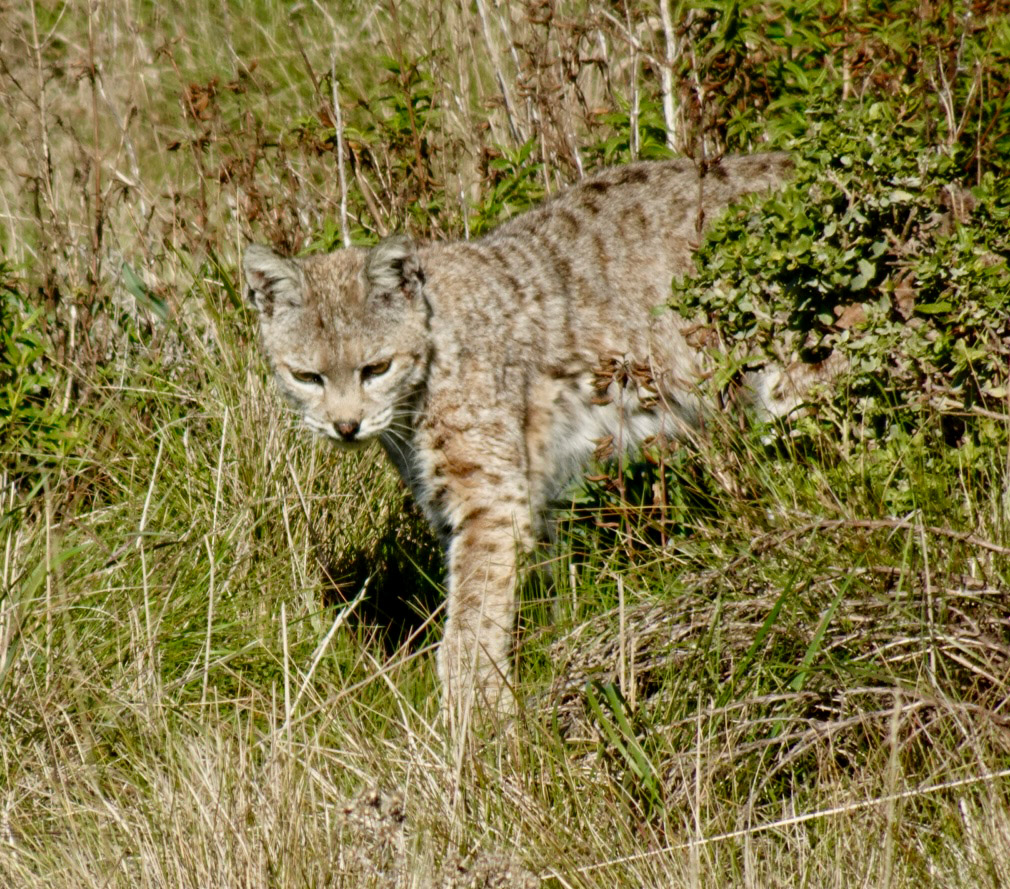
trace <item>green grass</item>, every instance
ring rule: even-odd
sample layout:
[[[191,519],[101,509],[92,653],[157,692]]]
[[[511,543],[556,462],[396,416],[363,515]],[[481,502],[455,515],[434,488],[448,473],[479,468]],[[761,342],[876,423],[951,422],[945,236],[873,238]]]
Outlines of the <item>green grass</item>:
[[[251,237],[297,248],[341,240],[336,162],[321,111],[337,74],[348,143],[348,228],[361,241],[404,224],[425,236],[479,231],[575,174],[573,143],[583,159],[628,157],[635,88],[641,90],[641,153],[664,152],[656,69],[631,58],[622,18],[602,4],[559,4],[552,24],[485,4],[487,31],[476,8],[343,4],[333,21],[311,3],[292,20],[282,4],[161,7],[123,0],[86,12],[83,6],[7,8],[0,99],[12,126],[0,129],[4,279],[45,342],[45,356],[7,376],[29,393],[4,442],[0,502],[0,886],[87,889],[106,887],[530,886],[999,887],[1010,883],[1010,752],[1007,733],[1008,622],[1007,417],[991,406],[969,418],[924,402],[915,428],[897,425],[886,439],[857,443],[858,408],[783,434],[713,422],[706,440],[573,487],[556,547],[536,553],[517,628],[517,719],[451,746],[440,729],[432,650],[440,635],[441,577],[435,545],[378,452],[345,456],[308,437],[274,390],[235,271],[240,247]],[[666,50],[653,11],[630,7],[639,43],[656,58]],[[187,110],[183,91],[218,78],[205,120]],[[540,63],[550,57],[577,64],[577,86]],[[750,112],[731,118],[749,140],[758,126]],[[85,63],[93,53],[100,74],[93,94]],[[500,97],[499,70],[510,92],[512,120]],[[827,38],[797,33],[821,54]],[[853,91],[873,73],[854,68]]]

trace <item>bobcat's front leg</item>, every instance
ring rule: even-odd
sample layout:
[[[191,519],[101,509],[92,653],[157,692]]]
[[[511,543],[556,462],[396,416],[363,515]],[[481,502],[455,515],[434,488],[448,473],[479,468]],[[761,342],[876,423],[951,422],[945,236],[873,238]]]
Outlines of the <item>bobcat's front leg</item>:
[[[462,726],[474,709],[484,715],[505,713],[511,707],[511,692],[508,686],[512,634],[516,608],[517,552],[529,549],[534,543],[526,478],[502,471],[499,459],[484,465],[470,462],[470,471],[452,485],[454,522],[448,549],[448,587],[447,618],[443,641],[438,654],[439,675],[443,685],[443,708],[452,726]]]

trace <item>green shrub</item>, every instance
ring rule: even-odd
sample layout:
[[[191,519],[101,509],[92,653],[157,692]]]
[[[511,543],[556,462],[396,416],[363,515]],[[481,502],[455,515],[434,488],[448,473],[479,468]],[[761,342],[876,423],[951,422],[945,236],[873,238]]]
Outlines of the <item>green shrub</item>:
[[[1010,348],[1010,188],[990,174],[971,191],[960,185],[955,159],[928,146],[919,128],[894,118],[888,105],[880,104],[814,123],[803,137],[791,141],[797,160],[796,177],[783,191],[763,200],[754,200],[721,218],[712,228],[697,254],[697,275],[676,283],[673,304],[679,311],[713,328],[734,369],[821,359],[837,349],[847,358],[850,384],[846,395],[862,427],[885,436],[896,423],[908,429],[923,406],[996,409],[1006,396],[1004,385]]]
[[[710,330],[726,365],[717,379],[723,384],[741,371],[770,363],[817,362],[837,351],[846,359],[848,385],[836,387],[829,415],[860,436],[878,440],[917,433],[926,408],[960,415],[946,426],[949,441],[962,438],[965,416],[1005,411],[1007,365],[1010,358],[1010,189],[1007,174],[1010,140],[1010,26],[997,4],[861,4],[857,7],[800,3],[784,8],[731,0],[696,4],[687,24],[693,50],[681,57],[681,83],[705,86],[683,95],[692,126],[689,150],[697,154],[768,146],[788,149],[796,159],[795,178],[781,193],[746,203],[713,223],[697,255],[697,274],[674,284],[673,307]]]
[[[4,470],[14,481],[27,481],[55,459],[66,454],[73,436],[71,419],[54,404],[53,393],[57,380],[57,374],[47,354],[46,342],[41,329],[41,309],[29,309],[20,287],[8,264],[0,261],[0,450],[4,455]]]

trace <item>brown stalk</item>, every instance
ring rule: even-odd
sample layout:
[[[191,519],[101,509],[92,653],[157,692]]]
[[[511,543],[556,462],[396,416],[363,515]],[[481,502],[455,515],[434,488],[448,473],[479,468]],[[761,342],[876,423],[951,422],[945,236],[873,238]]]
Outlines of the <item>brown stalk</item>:
[[[92,110],[93,170],[93,195],[91,237],[91,254],[89,268],[89,289],[92,303],[96,297],[99,286],[101,266],[101,252],[104,223],[104,202],[102,192],[101,168],[102,162],[100,143],[100,125],[98,107],[98,87],[96,71],[94,24],[95,4],[88,3],[88,63],[87,74],[90,85]]]

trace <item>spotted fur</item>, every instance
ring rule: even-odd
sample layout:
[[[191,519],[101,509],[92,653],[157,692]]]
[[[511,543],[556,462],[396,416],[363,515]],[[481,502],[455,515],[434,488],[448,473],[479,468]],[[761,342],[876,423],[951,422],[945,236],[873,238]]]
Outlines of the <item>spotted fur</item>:
[[[671,311],[653,311],[667,300],[672,277],[689,272],[700,227],[740,195],[777,186],[791,170],[787,156],[772,153],[724,158],[701,178],[690,160],[641,163],[602,171],[478,240],[417,246],[403,235],[388,239],[371,250],[353,248],[295,260],[282,259],[263,247],[249,247],[244,270],[260,315],[263,342],[280,382],[313,430],[347,446],[377,438],[445,544],[448,573],[447,622],[438,660],[449,714],[454,719],[475,700],[488,708],[507,700],[510,642],[514,618],[517,549],[528,549],[543,532],[546,505],[603,440],[610,450],[628,450],[654,434],[681,438],[697,425],[705,410],[696,386],[702,374],[700,353],[685,340],[686,322]]]

